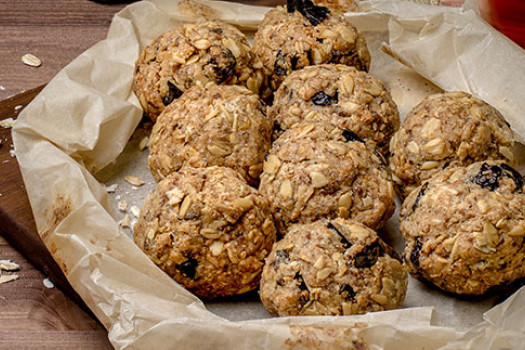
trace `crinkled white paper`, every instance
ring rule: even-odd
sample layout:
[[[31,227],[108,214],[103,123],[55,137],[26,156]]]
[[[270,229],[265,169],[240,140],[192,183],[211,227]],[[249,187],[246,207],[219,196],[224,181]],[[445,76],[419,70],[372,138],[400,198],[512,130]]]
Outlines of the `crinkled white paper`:
[[[238,304],[230,301],[207,305],[217,313],[209,312],[201,301],[176,283],[153,264],[134,244],[116,221],[125,214],[115,210],[117,199],[127,195],[130,205],[142,205],[137,202],[153,184],[145,168],[145,153],[128,142],[143,114],[131,90],[134,63],[141,49],[162,32],[183,22],[194,20],[178,10],[178,1],[152,0],[131,4],[114,17],[107,38],[81,55],[59,73],[21,114],[13,132],[16,151],[40,235],[75,289],[108,330],[111,343],[118,349],[216,349],[349,348],[361,346],[373,349],[517,349],[525,345],[525,290],[520,290],[504,302],[485,313],[481,321],[481,313],[490,307],[492,300],[467,301],[447,296],[412,279],[404,309],[357,316],[267,318],[264,310],[249,298]],[[371,71],[389,87],[403,115],[426,95],[443,89],[468,91],[481,97],[502,111],[520,137],[525,136],[525,123],[520,117],[525,105],[521,78],[525,76],[525,52],[490,28],[471,10],[425,6],[403,1],[369,1],[362,4],[363,12],[346,14],[367,36],[373,56]],[[268,8],[202,0],[222,19],[247,29],[255,29]],[[123,181],[124,175],[142,175],[147,181],[145,186],[135,188]],[[93,174],[104,168],[97,176],[109,185],[119,183],[112,198]],[[382,235],[396,236],[397,224],[393,219]],[[380,50],[383,40],[386,44],[383,49],[413,69],[405,67]],[[400,239],[389,237],[395,244]],[[117,159],[127,145],[126,151]]]

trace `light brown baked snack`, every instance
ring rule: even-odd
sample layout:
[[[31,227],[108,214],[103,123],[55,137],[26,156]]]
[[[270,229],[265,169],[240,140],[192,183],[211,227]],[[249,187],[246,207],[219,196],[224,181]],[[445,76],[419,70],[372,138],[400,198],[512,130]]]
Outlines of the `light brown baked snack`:
[[[210,82],[229,85],[234,84],[244,86],[258,95],[262,80],[262,65],[259,59],[252,51],[244,34],[235,27],[229,24],[218,22],[201,22],[174,28],[158,37],[144,49],[136,62],[133,83],[133,90],[142,105],[145,114],[155,121],[164,108],[193,85],[199,85],[203,86]]]
[[[358,7],[357,3],[353,0],[313,0],[314,5],[325,6],[327,7],[331,10],[343,13],[345,12],[356,11]]]
[[[240,173],[249,183],[254,185],[258,183],[265,155],[271,144],[272,122],[266,117],[264,107],[256,95],[244,87],[210,84],[206,87],[196,86],[192,87],[163,111],[153,128],[150,138],[148,164],[153,177],[158,181],[184,166],[197,167],[204,167],[216,165],[229,167]]]
[[[475,162],[487,159],[499,159],[506,160],[510,165],[515,166],[513,151],[514,141],[512,131],[501,114],[495,108],[465,92],[446,92],[429,96],[411,110],[399,129],[391,139],[390,149],[391,153],[390,166],[397,190],[401,198],[406,197],[411,191],[433,175],[445,168],[449,167],[466,166]]]
[[[389,142],[392,135],[399,129],[400,121],[397,107],[389,92],[380,81],[367,73],[345,65],[326,64],[307,67],[301,70],[290,73],[283,82],[275,94],[272,107],[268,111],[268,115],[274,119],[275,126],[274,137],[298,123],[308,121],[325,121],[345,129],[351,130],[361,138],[373,142],[383,155],[387,155],[389,150]]]
[[[525,203],[524,182],[522,176],[514,169],[502,162],[487,161],[475,163],[467,167],[449,168],[435,175],[411,193],[406,199],[400,212],[400,229],[405,239],[404,259],[411,274],[416,277],[431,282],[440,288],[453,293],[478,295],[486,292],[492,287],[508,283],[525,276]]]
[[[328,63],[335,63],[353,66],[361,70],[368,71],[370,63],[370,56],[365,39],[348,20],[339,15],[330,13],[325,7],[321,7],[324,11],[313,8],[311,16],[302,14],[299,10],[306,13],[302,8],[290,9],[289,13],[286,7],[278,7],[267,12],[254,38],[252,49],[260,58],[263,64],[265,77],[263,98],[271,99],[272,92],[276,91],[286,76],[292,71],[301,69],[307,66]],[[322,15],[316,17],[317,13]]]
[[[388,170],[381,155],[361,140],[352,131],[343,130],[326,123],[303,123],[286,131],[274,143],[265,160],[259,190],[269,200],[274,216],[276,227],[281,235],[285,234],[289,226],[295,223],[307,223],[323,218],[333,219],[338,217],[358,221],[374,229],[382,227],[394,211],[394,191]]]
[[[181,284],[199,297],[206,298],[239,294],[255,289],[258,285],[264,261],[275,241],[275,230],[268,203],[256,190],[251,187],[232,169],[221,167],[199,168],[184,168],[161,181],[149,195],[141,209],[139,218],[133,229],[134,241],[159,267]]]
[[[405,297],[407,286],[407,274],[397,254],[379,238],[374,231],[357,222],[342,219],[328,220],[323,219],[313,223],[293,225],[282,240],[276,243],[267,259],[263,270],[259,294],[264,305],[270,314],[278,316],[299,315],[338,315],[361,314],[368,312],[394,309],[401,307]]]

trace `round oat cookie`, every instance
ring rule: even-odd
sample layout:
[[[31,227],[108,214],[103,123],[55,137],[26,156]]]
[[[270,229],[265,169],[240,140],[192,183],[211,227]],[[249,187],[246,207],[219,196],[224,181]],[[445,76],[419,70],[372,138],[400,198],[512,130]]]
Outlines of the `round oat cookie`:
[[[288,13],[286,7],[279,7],[275,9],[268,11],[255,35],[252,48],[255,53],[260,57],[264,67],[265,80],[263,82],[263,98],[271,99],[272,92],[277,90],[284,79],[291,71],[301,69],[307,66],[328,63],[335,63],[353,66],[361,70],[368,71],[370,63],[370,56],[365,39],[349,21],[340,15],[328,13],[318,24],[314,24],[298,10]]]
[[[494,159],[506,160],[510,165],[515,165],[513,150],[514,141],[512,131],[501,114],[495,108],[465,92],[447,92],[428,96],[409,113],[399,129],[391,139],[390,150],[391,154],[390,165],[398,194],[404,199],[411,191],[433,175],[445,168],[449,167],[466,166],[475,162],[487,159]]]
[[[251,187],[234,170],[224,167],[195,168],[184,168],[161,181],[148,196],[141,210],[138,220],[133,229],[134,241],[158,266],[179,283],[199,297],[210,299],[215,297],[239,294],[255,289],[258,285],[264,261],[275,241],[275,229],[268,203],[256,190]]]
[[[270,314],[277,316],[302,315],[338,315],[361,314],[368,312],[394,309],[402,306],[407,288],[407,274],[397,254],[379,238],[375,232],[358,222],[340,219],[330,220],[323,219],[312,223],[293,225],[283,239],[274,245],[270,254],[266,260],[261,279],[260,294],[261,300]]]
[[[164,108],[193,85],[205,85],[209,82],[229,85],[233,84],[245,86],[255,93],[259,94],[261,83],[263,78],[261,62],[251,49],[245,35],[234,26],[219,22],[202,22],[174,28],[158,37],[144,49],[136,62],[133,83],[133,90],[138,98],[146,114],[154,121]]]
[[[475,163],[467,167],[449,168],[435,175],[409,195],[403,204],[400,214],[400,229],[405,239],[404,259],[411,274],[418,278],[426,280],[445,290],[453,293],[478,295],[483,294],[491,287],[501,285],[525,277],[525,211],[524,180],[518,172],[505,163],[493,161]]]
[[[216,165],[229,167],[237,171],[252,185],[258,184],[259,176],[261,172],[265,153],[269,150],[271,144],[272,122],[266,117],[264,107],[257,96],[244,87],[209,84],[205,87],[197,86],[192,87],[163,111],[153,128],[150,138],[148,165],[154,178],[158,181],[183,166],[204,167]]]
[[[394,211],[394,191],[388,170],[381,155],[352,132],[348,130],[343,130],[326,123],[303,123],[286,131],[273,145],[265,160],[259,190],[270,202],[278,231],[282,236],[291,224],[315,221],[322,218],[349,218],[362,223],[374,229],[382,227]]]
[[[272,107],[268,111],[268,115],[274,119],[276,136],[297,123],[307,121],[326,121],[345,129],[351,130],[363,139],[374,142],[384,156],[388,153],[390,138],[399,127],[400,121],[397,107],[389,92],[380,81],[367,73],[345,65],[327,64],[307,67],[301,70],[293,72],[284,80],[275,94]]]

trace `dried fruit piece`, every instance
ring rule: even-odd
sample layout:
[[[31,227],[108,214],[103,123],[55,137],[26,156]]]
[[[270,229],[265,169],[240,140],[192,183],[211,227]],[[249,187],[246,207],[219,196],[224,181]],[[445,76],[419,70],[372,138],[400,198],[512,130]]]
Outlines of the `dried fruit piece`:
[[[342,135],[348,143],[349,142],[358,142],[365,143],[363,139],[353,132],[349,130],[343,130]]]
[[[340,286],[340,288],[339,293],[344,300],[348,301],[354,299],[354,298],[356,294],[354,290],[351,286],[347,284],[344,284]]]
[[[379,243],[377,241],[367,246],[359,253],[354,257],[354,266],[358,268],[368,268],[374,265],[379,257],[382,253],[382,249]]]
[[[169,105],[172,101],[178,98],[182,95],[183,92],[176,86],[170,81],[168,81],[168,90],[169,88],[168,94],[163,97],[162,101],[165,106]]]
[[[312,101],[315,105],[324,106],[339,102],[338,101],[338,96],[337,92],[332,96],[327,95],[324,91],[321,91],[317,93],[311,98]]]
[[[474,181],[475,183],[483,188],[487,188],[492,191],[499,187],[499,179],[502,174],[502,169],[496,165],[490,166],[486,163],[483,163],[478,174],[475,176]]]
[[[413,250],[411,251],[410,256],[410,261],[414,266],[418,267],[419,265],[419,260],[420,252],[422,247],[422,243],[420,242],[419,237],[416,237],[415,242],[415,246]]]
[[[425,195],[425,191],[427,190],[429,183],[427,182],[425,182],[421,187],[414,203],[413,208],[412,206],[412,211],[416,210],[415,209],[418,205],[421,198]]]
[[[185,276],[191,279],[194,279],[196,274],[196,270],[198,265],[198,261],[197,260],[193,258],[189,258],[188,260],[183,263],[176,266],[177,269]]]
[[[347,249],[351,247],[352,245],[352,244],[349,240],[348,242],[347,238],[330,222],[329,221],[327,227],[331,230],[332,230],[339,235],[341,239],[341,243],[342,243],[344,248]]]

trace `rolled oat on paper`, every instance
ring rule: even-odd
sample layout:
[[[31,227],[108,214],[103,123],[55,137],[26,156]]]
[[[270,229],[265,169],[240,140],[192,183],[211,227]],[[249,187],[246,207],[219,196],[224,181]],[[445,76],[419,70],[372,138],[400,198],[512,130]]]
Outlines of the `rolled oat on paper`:
[[[123,180],[126,175],[141,177],[137,168],[145,159],[145,152],[137,151],[144,158],[119,157],[141,119],[142,111],[131,89],[134,64],[142,49],[161,33],[192,19],[178,10],[178,1],[153,0],[134,3],[115,15],[106,39],[85,52],[59,73],[21,114],[13,130],[15,148],[39,233],[72,285],[108,331],[111,343],[116,349],[210,348],[217,349],[252,348],[256,349],[331,348],[403,349],[410,348],[441,349],[476,349],[519,348],[524,342],[525,291],[521,290],[480,318],[482,313],[492,306],[492,301],[479,301],[480,307],[472,308],[470,302],[445,296],[410,280],[404,309],[342,317],[302,317],[270,318],[264,313],[246,313],[251,320],[233,321],[208,311],[212,306],[203,302],[176,283],[149,260],[118,225],[119,213],[115,197],[109,198],[105,188],[93,174],[116,164],[137,171],[132,174],[121,172],[107,184],[120,183],[114,195],[124,195],[126,191],[143,200],[154,180],[144,177],[145,184],[135,188]],[[345,14],[366,36],[372,56],[371,74],[385,82],[402,114],[409,110],[425,96],[440,91],[437,87],[381,52],[381,42],[388,41],[390,28],[390,47],[409,63],[409,57],[400,49],[431,40],[424,48],[434,55],[419,56],[429,79],[444,88],[462,87],[466,76],[472,91],[497,107],[511,123],[514,130],[525,130],[525,125],[514,112],[522,102],[516,95],[524,90],[519,78],[521,53],[480,23],[474,13],[413,4],[405,1],[369,1],[363,7],[367,12]],[[268,8],[202,0],[221,20],[255,30]],[[484,44],[501,49],[490,61],[479,61],[472,53],[472,41],[465,41],[461,34],[466,27],[471,38],[491,38]],[[438,73],[445,70],[433,47],[445,49],[453,40],[455,50],[446,50],[448,60],[455,55],[456,67],[469,67],[468,75]],[[498,92],[496,102],[506,98],[507,110],[491,100],[496,73],[485,79],[487,71],[517,76],[507,80]],[[397,231],[396,220],[387,225],[386,235]],[[446,36],[430,36],[443,30]],[[252,310],[248,306],[236,314]]]

